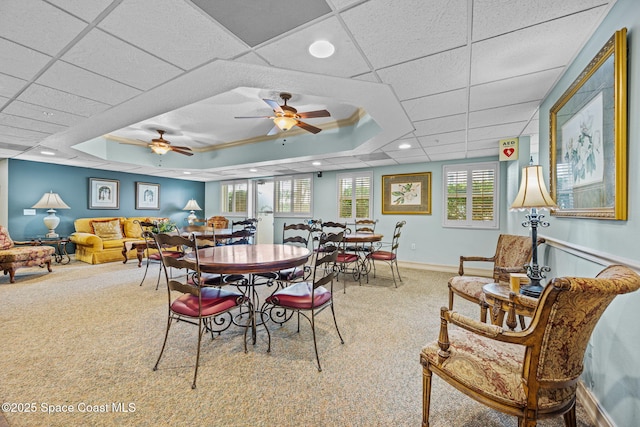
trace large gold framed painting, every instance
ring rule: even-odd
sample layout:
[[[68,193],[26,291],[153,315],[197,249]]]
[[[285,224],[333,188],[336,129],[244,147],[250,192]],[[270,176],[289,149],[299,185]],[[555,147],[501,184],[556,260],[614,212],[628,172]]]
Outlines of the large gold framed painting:
[[[627,220],[627,50],[626,27],[614,34],[562,96],[550,110],[550,182],[551,194],[558,206],[551,214],[558,216],[622,220]]]
[[[382,196],[383,201],[382,210],[382,214],[431,214],[431,172],[425,172],[421,173],[415,173],[391,175],[382,175]]]

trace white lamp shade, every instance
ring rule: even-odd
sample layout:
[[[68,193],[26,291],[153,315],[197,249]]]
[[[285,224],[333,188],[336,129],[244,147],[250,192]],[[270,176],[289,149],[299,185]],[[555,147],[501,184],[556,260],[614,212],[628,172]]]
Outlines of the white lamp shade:
[[[541,166],[537,165],[533,166],[528,166],[523,168],[522,173],[520,188],[515,200],[511,205],[511,209],[516,210],[521,210],[533,208],[556,208],[557,206],[548,192],[544,180]]]
[[[187,203],[183,209],[184,210],[194,211],[198,210],[198,211],[202,210],[195,199],[190,199]]]
[[[52,192],[45,193],[41,198],[36,204],[32,206],[32,208],[41,209],[71,209],[61,198],[58,194]]]

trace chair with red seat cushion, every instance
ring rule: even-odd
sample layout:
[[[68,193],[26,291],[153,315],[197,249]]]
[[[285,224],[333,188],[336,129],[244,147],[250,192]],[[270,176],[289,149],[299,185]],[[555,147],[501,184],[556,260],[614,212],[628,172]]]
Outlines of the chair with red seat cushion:
[[[161,262],[161,257],[159,250],[156,246],[152,229],[157,225],[151,222],[136,221],[142,229],[142,236],[146,244],[145,253],[147,261],[144,274],[139,286],[142,286],[146,278],[151,261]],[[177,248],[164,248],[163,251],[165,256],[176,258],[179,258],[183,256],[182,251]],[[159,268],[156,286],[156,291],[159,287],[162,270],[161,265]]]
[[[374,273],[374,279],[376,275],[375,261],[381,261],[390,265],[390,266],[395,287],[397,288],[397,284],[395,274],[396,273],[401,283],[402,279],[398,268],[397,259],[397,252],[399,245],[399,239],[401,235],[401,229],[406,223],[406,221],[401,221],[396,223],[392,240],[390,246],[390,250],[385,250],[379,249],[367,254],[367,260],[372,262]],[[395,273],[394,270],[394,265],[395,267]]]
[[[154,240],[157,247],[183,247],[189,255],[178,258],[165,255],[164,251],[159,252],[167,284],[168,296],[168,320],[163,345],[153,370],[157,370],[166,346],[169,333],[173,321],[192,324],[198,326],[198,343],[192,388],[195,389],[197,377],[202,337],[205,332],[210,332],[213,340],[215,333],[220,333],[225,330],[233,323],[232,310],[247,305],[250,313],[253,313],[253,308],[249,299],[239,292],[210,287],[200,287],[194,283],[200,283],[200,271],[197,241],[194,236],[188,238],[160,233],[154,235]],[[169,277],[169,268],[184,270],[186,273],[174,279]],[[244,341],[244,348],[246,353],[246,334],[251,320],[250,316],[245,326]],[[177,299],[172,295],[172,291],[182,293]]]
[[[284,318],[283,322],[289,320],[292,316],[282,316],[278,312],[283,310],[297,313],[298,321],[297,330],[300,331],[300,315],[310,321],[311,326],[318,371],[322,370],[319,358],[316,335],[316,325],[315,316],[326,308],[330,307],[335,325],[341,344],[345,344],[337,324],[334,307],[333,292],[333,281],[335,274],[334,267],[338,253],[338,245],[342,240],[344,235],[340,234],[323,234],[320,238],[320,244],[325,248],[325,252],[318,253],[315,259],[312,277],[312,281],[299,282],[277,291],[265,300],[265,310],[269,312],[270,318],[278,324],[278,318]],[[327,245],[332,242],[335,245]],[[328,283],[330,288],[325,287]]]

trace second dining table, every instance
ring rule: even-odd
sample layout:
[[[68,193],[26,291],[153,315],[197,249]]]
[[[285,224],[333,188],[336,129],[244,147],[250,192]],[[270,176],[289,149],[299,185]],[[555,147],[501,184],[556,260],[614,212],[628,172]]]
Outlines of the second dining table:
[[[230,274],[252,275],[258,273],[265,273],[274,272],[300,266],[306,263],[311,255],[311,251],[306,248],[292,245],[276,244],[243,244],[239,245],[229,245],[203,248],[198,250],[198,255],[201,272],[225,275]],[[252,335],[253,343],[256,343],[256,314],[263,316],[264,314],[258,308],[258,296],[253,287],[254,283],[251,277],[246,286],[254,307],[254,311],[251,315]],[[261,324],[265,319],[261,317]]]
[[[372,251],[373,251],[373,243],[380,242],[384,236],[381,234],[377,234],[369,232],[358,232],[354,233],[345,234],[344,239],[345,243],[351,245],[350,248],[359,256],[358,263],[358,268],[354,276],[359,282],[362,275],[366,276],[368,284],[369,279],[368,275],[371,268],[370,262],[366,255]]]

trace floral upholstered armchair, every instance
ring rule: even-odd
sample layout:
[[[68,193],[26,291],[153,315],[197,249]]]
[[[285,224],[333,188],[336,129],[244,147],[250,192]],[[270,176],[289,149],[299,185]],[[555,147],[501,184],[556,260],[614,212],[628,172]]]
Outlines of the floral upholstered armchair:
[[[579,377],[583,370],[584,354],[592,332],[606,308],[617,295],[636,291],[640,286],[640,276],[626,266],[612,265],[600,272],[596,278],[564,277],[555,279],[545,287],[541,295],[530,325],[526,330],[515,332],[504,330],[501,326],[485,324],[445,308],[441,308],[441,326],[438,338],[422,349],[420,359],[423,369],[423,426],[429,427],[432,372],[468,396],[495,410],[518,417],[518,427],[535,427],[539,418],[563,415],[566,427],[576,427],[576,390]],[[449,324],[458,326],[450,329]]]
[[[11,238],[8,231],[5,227],[0,225],[0,267],[5,275],[9,272],[10,284],[15,282],[15,270],[20,267],[41,266],[46,265],[49,272],[51,272],[51,258],[55,251],[54,247],[48,246],[32,246],[30,242],[14,242]]]

